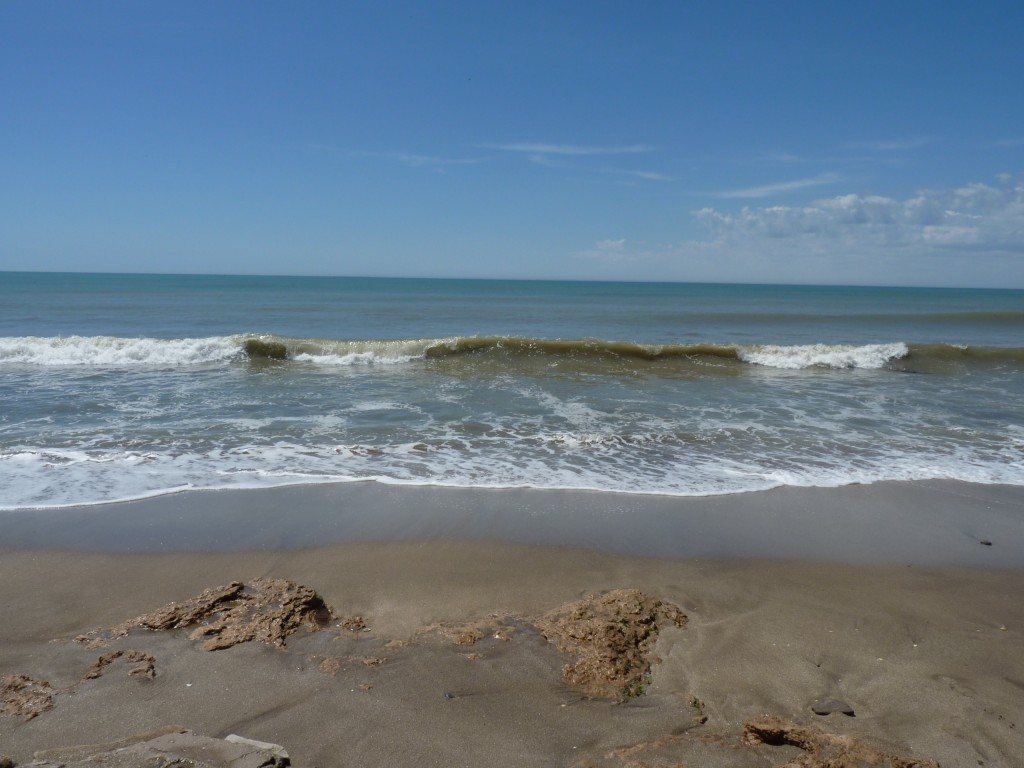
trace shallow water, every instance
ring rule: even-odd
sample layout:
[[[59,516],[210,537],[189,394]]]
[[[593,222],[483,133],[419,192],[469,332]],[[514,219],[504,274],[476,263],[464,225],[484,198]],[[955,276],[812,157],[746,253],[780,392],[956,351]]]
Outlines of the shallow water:
[[[951,478],[986,483],[1024,483],[1024,291],[316,278],[96,275],[0,273],[0,508],[45,507],[140,497],[182,488],[254,487],[305,482],[359,480],[478,487],[576,488],[683,495],[718,494],[788,485],[835,485],[891,479]],[[285,345],[287,360],[248,356],[243,345],[252,337]]]

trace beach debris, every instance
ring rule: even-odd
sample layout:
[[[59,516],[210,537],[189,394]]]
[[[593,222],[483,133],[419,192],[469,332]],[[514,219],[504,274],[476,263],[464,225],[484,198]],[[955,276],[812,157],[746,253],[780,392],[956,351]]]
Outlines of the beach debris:
[[[364,666],[371,667],[379,666],[383,664],[387,661],[387,657],[362,656],[360,657],[354,657],[349,660],[352,662],[357,662],[363,664]]]
[[[523,618],[495,613],[478,620],[460,624],[436,623],[423,628],[420,633],[438,632],[456,645],[471,646],[487,638],[510,642],[519,623],[531,625],[561,652],[575,657],[575,661],[563,667],[563,676],[566,682],[582,690],[587,697],[623,700],[644,694],[650,682],[651,661],[648,655],[662,624],[684,627],[687,618],[679,607],[647,595],[636,589],[620,589],[591,595],[538,616]]]
[[[900,768],[939,768],[938,763],[930,760],[901,757],[884,752],[856,740],[849,736],[829,733],[815,726],[802,726],[774,715],[764,715],[745,722],[742,739],[744,743],[752,746],[765,745],[775,746],[790,745],[803,750],[804,754],[786,763],[787,768]]]
[[[628,768],[636,766],[667,765],[667,758],[653,754],[669,750],[689,747],[699,745],[730,749],[734,738],[718,733],[696,733],[686,730],[685,732],[668,734],[660,737],[611,750],[603,755],[606,760],[630,761],[626,763]],[[643,754],[653,757],[656,763],[633,760],[636,756]],[[684,765],[673,760],[671,765],[678,766]],[[574,768],[583,768],[583,764],[578,763]]]
[[[155,677],[155,657],[137,650],[128,649],[114,651],[101,655],[82,679],[87,680],[99,678],[103,673],[106,667],[118,659],[123,658],[136,664],[129,672],[129,676],[143,676],[149,678]]]
[[[284,343],[254,338],[250,338],[245,341],[243,345],[244,352],[250,359],[257,360],[286,360],[288,356],[286,345]]]
[[[359,615],[345,618],[340,624],[341,628],[351,632],[357,632],[370,631],[370,630],[363,617]]]
[[[320,662],[319,667],[321,672],[334,676],[343,669],[342,661],[336,657],[331,656],[327,656]]]
[[[834,699],[816,700],[811,708],[815,714],[823,716],[838,712],[851,717],[855,717],[855,712],[852,706],[844,701]]]
[[[53,699],[58,692],[48,682],[37,680],[21,674],[14,674],[0,677],[0,715],[22,716],[27,722],[43,713],[53,709],[54,705]]]
[[[253,740],[233,734],[221,739],[202,736],[178,726],[168,726],[157,731],[102,745],[87,745],[36,752],[32,768],[92,768],[98,764],[115,768],[141,766],[188,766],[192,768],[285,768],[291,764],[287,751],[280,745]]]
[[[224,741],[240,745],[254,748],[263,752],[269,752],[278,758],[287,761],[289,760],[289,755],[282,745],[250,739],[236,734],[230,734],[224,738]]]
[[[54,688],[46,681],[37,680],[22,674],[3,676],[0,680],[0,715],[22,716],[25,720],[30,720],[55,708],[55,696],[74,693],[80,684],[99,678],[107,667],[120,657],[136,664],[129,672],[129,676],[138,676],[153,678],[156,674],[154,657],[139,650],[117,650],[100,656],[86,672],[78,683],[62,688]]]
[[[678,606],[647,595],[637,589],[618,589],[606,592],[587,595],[581,600],[569,603],[530,620],[547,640],[562,652],[575,657],[575,661],[563,667],[563,676],[567,683],[583,690],[588,697],[624,700],[645,693],[650,680],[651,661],[649,655],[662,624],[683,628],[688,618]]]
[[[984,546],[992,546],[992,542],[988,540],[980,540],[980,544]]]
[[[492,614],[484,618],[461,624],[435,623],[423,628],[419,633],[438,632],[456,645],[465,646],[475,645],[486,637],[490,637],[498,640],[507,641],[511,640],[516,628],[511,617],[502,617],[497,614]]]
[[[701,725],[705,724],[708,720],[708,716],[704,711],[706,705],[705,705],[704,701],[695,696],[689,695],[687,703],[693,709],[694,713],[693,719],[696,724]]]
[[[205,590],[198,595],[182,602],[173,602],[153,612],[142,615],[106,630],[98,630],[76,637],[77,641],[87,643],[90,648],[101,647],[111,639],[126,636],[134,629],[167,630],[197,626],[190,636],[194,639],[205,639],[201,647],[208,651],[225,649],[244,642],[256,640],[283,648],[287,637],[302,627],[315,631],[329,624],[334,618],[330,609],[312,588],[288,580],[256,578],[247,583],[237,582]]]

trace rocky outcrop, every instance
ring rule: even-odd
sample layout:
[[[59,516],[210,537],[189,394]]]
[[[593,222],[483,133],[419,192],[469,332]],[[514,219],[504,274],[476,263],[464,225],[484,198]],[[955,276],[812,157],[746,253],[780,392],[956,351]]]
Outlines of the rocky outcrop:
[[[938,762],[902,757],[886,753],[856,740],[849,736],[833,734],[813,726],[802,726],[777,716],[765,715],[744,723],[743,741],[749,745],[791,745],[803,750],[803,754],[786,764],[795,768],[939,768]]]
[[[530,620],[549,642],[553,643],[559,650],[574,657],[575,661],[565,666],[563,673],[566,682],[581,689],[590,697],[622,699],[643,694],[650,679],[650,651],[661,628],[666,625],[680,627],[685,625],[687,617],[678,606],[647,595],[636,589],[619,589],[599,594],[592,594],[579,601],[569,603]]]
[[[313,589],[288,580],[256,578],[247,583],[237,582],[205,590],[198,595],[182,602],[173,603],[105,630],[97,630],[75,638],[91,647],[100,647],[112,638],[125,636],[135,629],[162,630],[196,627],[190,636],[194,639],[204,639],[203,650],[212,651],[231,647],[240,643],[256,640],[275,646],[285,646],[286,637],[303,627],[316,631],[333,620],[331,611]]]
[[[285,768],[291,764],[288,753],[279,745],[256,741],[235,735],[220,739],[202,736],[176,726],[168,726],[155,732],[125,739],[111,744],[64,748],[36,753],[31,768],[95,768],[98,764],[108,768],[137,768],[142,765],[151,768],[243,768]]]
[[[48,682],[37,680],[21,674],[0,677],[0,714],[18,716],[22,717],[26,720],[30,720],[54,708],[54,697],[58,692]]]
[[[122,658],[128,662],[136,665],[128,672],[129,676],[139,676],[153,679],[156,675],[155,658],[151,655],[137,650],[128,649],[109,652],[100,656],[82,679],[89,680],[99,678],[104,672],[107,667],[115,661]]]

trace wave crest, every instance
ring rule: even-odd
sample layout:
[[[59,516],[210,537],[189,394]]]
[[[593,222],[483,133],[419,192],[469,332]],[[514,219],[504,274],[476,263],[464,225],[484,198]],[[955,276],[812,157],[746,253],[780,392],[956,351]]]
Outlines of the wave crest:
[[[171,339],[69,336],[65,337],[14,337],[0,338],[0,364],[16,364],[46,366],[100,366],[123,367],[146,365],[173,366],[200,364],[227,361],[239,353],[239,342],[233,337],[218,337]]]
[[[854,345],[830,345],[822,344],[787,346],[770,345],[742,348],[738,354],[740,360],[762,366],[785,369],[803,369],[816,367],[841,369],[846,368],[877,369],[881,368],[891,361],[908,356],[909,350],[906,344],[900,343],[886,344]]]
[[[596,373],[621,374],[643,367],[647,372],[696,372],[700,375],[733,375],[746,364],[779,369],[877,369],[889,367],[900,370],[940,371],[953,366],[1024,365],[1024,347],[988,348],[946,344],[909,344],[901,342],[859,345],[813,344],[795,345],[658,344],[590,339],[548,339],[521,337],[479,336],[393,340],[380,339],[360,340],[292,338],[273,335],[240,335],[176,339],[97,337],[0,337],[0,365],[126,367],[139,366],[171,367],[242,362],[345,366],[397,365],[418,361],[442,363],[452,372],[471,361],[486,361],[491,371],[528,370],[528,361],[556,360],[562,370],[578,369]]]

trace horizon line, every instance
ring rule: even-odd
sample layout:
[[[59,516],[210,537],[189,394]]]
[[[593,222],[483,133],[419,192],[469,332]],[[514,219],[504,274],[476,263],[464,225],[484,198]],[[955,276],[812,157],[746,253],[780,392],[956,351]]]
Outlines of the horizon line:
[[[181,272],[126,272],[103,270],[32,270],[0,269],[0,274],[43,274],[172,277],[189,277],[314,278],[376,280],[398,280],[492,282],[577,283],[596,284],[690,285],[843,288],[883,288],[900,289],[957,290],[1024,291],[1024,286],[1015,288],[969,285],[920,285],[873,283],[815,283],[732,281],[710,280],[662,280],[578,278],[482,277],[456,277],[452,276],[341,274],[309,273],[299,274],[273,273]]]

